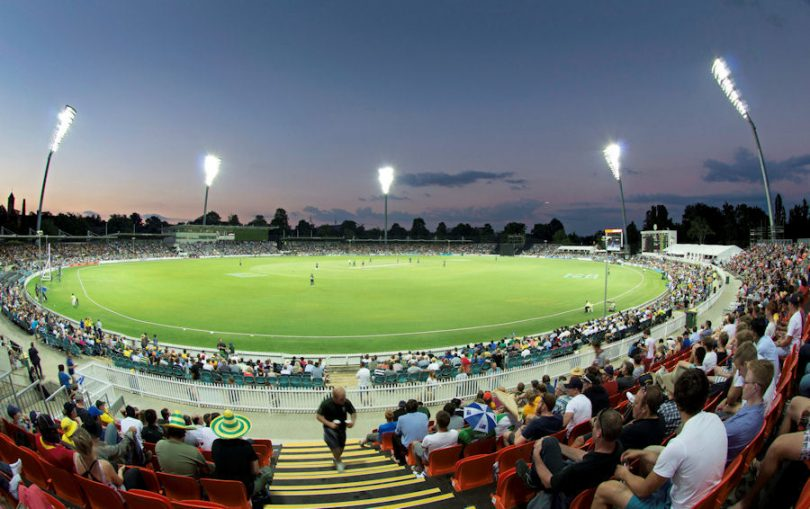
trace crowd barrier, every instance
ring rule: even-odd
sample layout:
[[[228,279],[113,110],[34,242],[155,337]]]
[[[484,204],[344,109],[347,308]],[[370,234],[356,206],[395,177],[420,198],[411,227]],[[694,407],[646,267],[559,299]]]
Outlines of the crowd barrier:
[[[230,384],[207,384],[142,373],[93,362],[77,370],[83,385],[104,386],[160,400],[205,408],[228,408],[239,411],[259,412],[312,413],[330,392],[329,388],[311,389],[241,386]],[[569,373],[574,367],[587,367],[594,359],[593,349],[587,347],[572,355],[521,368],[515,368],[496,374],[482,375],[459,381],[442,382],[434,384],[420,383],[347,389],[347,395],[358,411],[373,411],[396,407],[400,400],[415,399],[430,405],[443,404],[453,398],[470,399],[480,390],[490,390],[501,386],[513,389],[520,381],[526,383],[547,374],[553,378]],[[679,313],[675,317],[650,329],[654,338],[669,337],[682,331],[685,326],[685,314]],[[637,334],[619,341],[602,346],[607,356],[612,360],[626,355],[630,345],[642,336]],[[722,292],[716,291],[696,309],[702,314],[715,304]]]

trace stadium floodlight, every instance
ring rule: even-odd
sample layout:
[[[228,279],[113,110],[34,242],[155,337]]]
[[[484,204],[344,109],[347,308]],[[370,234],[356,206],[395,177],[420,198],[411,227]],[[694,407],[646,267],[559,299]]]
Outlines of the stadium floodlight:
[[[75,119],[76,111],[72,106],[66,105],[58,116],[58,124],[51,143],[46,163],[45,171],[42,185],[37,214],[36,230],[37,240],[37,244],[41,252],[41,223],[42,209],[49,168],[53,154],[58,150],[63,139]]]
[[[757,148],[760,167],[761,171],[768,210],[771,241],[775,239],[775,234],[774,219],[770,194],[768,177],[763,153],[755,124],[754,124],[749,111],[747,103],[742,98],[742,96],[731,77],[731,72],[727,64],[724,59],[719,57],[714,60],[711,70],[714,77],[718,84],[734,107],[748,123],[752,131]]]
[[[205,190],[204,209],[202,219],[202,224],[206,226],[207,216],[207,206],[209,190],[219,172],[221,163],[221,159],[213,155],[207,154],[204,161],[205,183],[206,186]]]
[[[623,192],[623,188],[620,169],[621,167],[620,161],[621,157],[622,149],[620,145],[616,143],[611,143],[603,150],[603,154],[610,170],[619,185],[622,209],[623,227],[624,252],[627,253],[629,244],[629,240],[627,236],[627,223],[625,203]]]
[[[394,168],[390,166],[379,168],[378,177],[384,196],[385,210],[384,217],[385,215],[384,236],[384,244],[387,250],[388,230],[388,195],[392,184],[394,180]]]

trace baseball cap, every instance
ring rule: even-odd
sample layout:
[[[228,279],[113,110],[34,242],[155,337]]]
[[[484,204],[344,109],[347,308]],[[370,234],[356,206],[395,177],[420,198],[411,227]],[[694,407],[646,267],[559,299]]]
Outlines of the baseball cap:
[[[583,384],[581,378],[577,376],[573,376],[568,383],[563,386],[567,389],[580,389],[580,391],[583,387]]]
[[[88,410],[90,416],[94,418],[103,415],[103,413],[98,407],[94,406]]]

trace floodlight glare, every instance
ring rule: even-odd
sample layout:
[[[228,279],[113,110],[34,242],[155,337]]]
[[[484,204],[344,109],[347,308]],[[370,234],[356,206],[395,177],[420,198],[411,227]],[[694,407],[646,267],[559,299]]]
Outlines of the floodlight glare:
[[[737,89],[731,77],[731,73],[724,59],[720,58],[716,58],[712,66],[712,73],[715,79],[731,103],[744,118],[748,119],[748,106]]]
[[[394,179],[394,169],[389,166],[379,168],[378,173],[378,177],[382,188],[382,192],[387,196]]]
[[[213,155],[208,154],[205,158],[204,163],[205,178],[205,182],[206,186],[211,186],[220,169],[221,159]]]
[[[613,142],[604,149],[603,153],[610,170],[617,181],[620,181],[620,166],[621,146]]]
[[[76,110],[67,104],[64,109],[59,113],[58,118],[59,122],[56,129],[50,149],[53,153],[57,151],[63,139],[71,125],[76,115]]]

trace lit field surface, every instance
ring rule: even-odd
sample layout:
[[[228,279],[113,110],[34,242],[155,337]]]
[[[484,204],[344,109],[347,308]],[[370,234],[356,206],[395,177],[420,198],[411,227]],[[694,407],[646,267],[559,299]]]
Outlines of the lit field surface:
[[[389,257],[358,258],[332,256],[194,259],[125,263],[64,269],[61,281],[46,282],[49,308],[77,320],[84,317],[101,318],[104,329],[138,337],[141,333],[156,334],[161,341],[194,346],[214,347],[220,337],[244,350],[314,354],[370,352],[438,347],[498,338],[506,335],[536,333],[589,319],[583,310],[586,298],[595,304],[597,317],[602,315],[605,267],[603,263],[574,260],[457,256]],[[633,267],[610,266],[608,297],[621,309],[644,303],[663,292],[666,284],[658,273]],[[70,305],[71,292],[80,299],[77,309]],[[32,279],[28,289],[33,294],[35,283]],[[310,273],[315,275],[315,284],[310,286]]]

